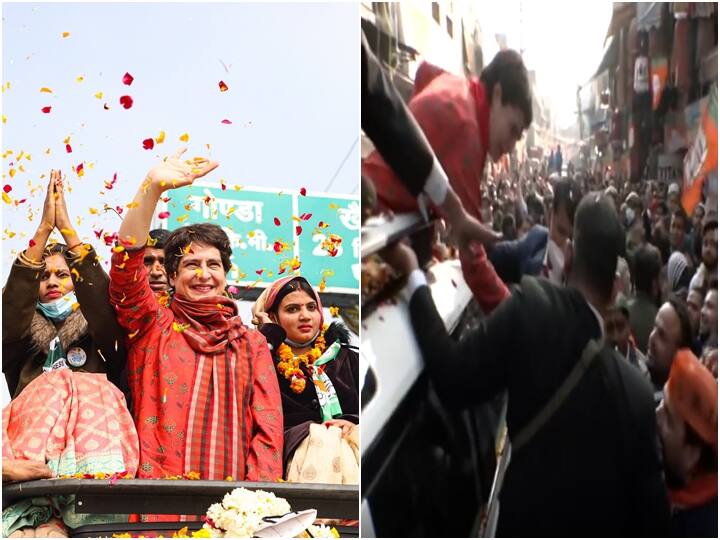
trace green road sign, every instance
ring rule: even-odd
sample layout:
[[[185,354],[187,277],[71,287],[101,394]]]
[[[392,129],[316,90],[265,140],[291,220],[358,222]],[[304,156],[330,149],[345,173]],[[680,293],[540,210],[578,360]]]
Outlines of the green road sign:
[[[358,294],[360,282],[360,206],[358,197],[320,193],[308,193],[305,197],[295,190],[277,190],[257,188],[244,188],[237,190],[229,186],[224,191],[218,183],[197,182],[191,186],[170,192],[171,200],[167,208],[171,214],[169,218],[157,221],[156,225],[171,229],[196,223],[211,222],[221,226],[229,236],[233,252],[233,267],[228,276],[229,283],[244,286],[264,286],[289,273],[300,263],[297,271],[317,288],[324,279],[327,292]]]

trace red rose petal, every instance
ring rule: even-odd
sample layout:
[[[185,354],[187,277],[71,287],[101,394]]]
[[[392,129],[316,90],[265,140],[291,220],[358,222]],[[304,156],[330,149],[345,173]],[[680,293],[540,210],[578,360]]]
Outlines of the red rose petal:
[[[299,236],[302,232],[302,227],[300,226],[296,226],[296,235],[298,235]]]
[[[76,168],[76,173],[79,174],[80,174],[80,172],[84,170],[84,166],[83,163],[80,163]]]
[[[273,221],[276,226],[280,226],[281,224],[280,220],[276,217],[275,217]]]
[[[169,217],[171,212],[165,211],[158,213],[158,218],[161,219],[165,219]]]
[[[262,269],[258,270],[255,273],[260,276],[265,271]]]
[[[144,149],[149,150],[153,149],[154,147],[154,140],[153,138],[144,139],[142,144]]]
[[[66,144],[66,152],[68,153],[72,153],[72,148],[70,144]]]
[[[132,107],[133,103],[134,103],[132,98],[128,95],[124,95],[119,98],[119,101],[122,106],[126,109],[128,109]]]
[[[47,106],[45,107],[44,107],[40,110],[44,113],[46,113],[46,114],[51,112],[51,106]]]
[[[231,123],[233,122],[228,119],[224,119],[220,122],[223,124],[233,124]]]
[[[228,90],[228,86],[221,80],[219,83],[219,87],[221,92],[225,92]]]
[[[126,72],[124,76],[123,77],[122,82],[126,85],[131,85],[134,80],[133,76]]]
[[[93,231],[97,238],[100,239],[103,231],[103,229],[101,229],[98,231],[97,231],[93,229]]]
[[[3,189],[5,193],[8,193],[12,191],[12,186],[8,185],[10,184],[5,184],[7,185],[4,185]]]
[[[305,187],[301,187],[300,191],[300,195],[305,196],[306,196],[306,189]]]
[[[307,213],[309,214],[305,214],[302,216],[301,217],[304,221],[308,221],[312,216],[312,213]]]
[[[36,245],[36,241],[35,243],[34,239],[30,239],[29,241],[29,245],[30,247],[34,247]]]

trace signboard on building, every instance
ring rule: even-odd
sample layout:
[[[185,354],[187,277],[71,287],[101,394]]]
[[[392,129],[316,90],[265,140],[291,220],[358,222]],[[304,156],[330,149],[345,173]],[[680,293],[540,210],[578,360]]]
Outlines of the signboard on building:
[[[232,267],[228,275],[228,282],[235,285],[263,287],[296,270],[315,287],[323,287],[326,292],[357,294],[360,286],[360,211],[359,198],[352,196],[308,192],[305,196],[294,190],[251,188],[235,189],[231,186],[199,181],[190,186],[173,192],[175,201],[168,204],[169,217],[158,222],[162,227],[172,229],[196,223],[207,222],[219,225],[228,235],[232,248]]]

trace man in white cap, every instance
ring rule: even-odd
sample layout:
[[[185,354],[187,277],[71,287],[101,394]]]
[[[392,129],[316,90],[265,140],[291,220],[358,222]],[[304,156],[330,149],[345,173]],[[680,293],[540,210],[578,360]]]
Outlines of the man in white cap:
[[[673,183],[669,185],[667,195],[667,203],[669,214],[672,215],[680,208],[680,188],[677,183]]]

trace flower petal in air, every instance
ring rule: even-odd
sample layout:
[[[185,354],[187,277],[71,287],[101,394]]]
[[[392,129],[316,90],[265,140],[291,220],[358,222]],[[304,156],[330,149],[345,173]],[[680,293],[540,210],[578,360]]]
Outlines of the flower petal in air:
[[[225,92],[228,91],[228,86],[221,80],[219,83],[219,88],[221,92]]]
[[[161,219],[167,219],[169,216],[170,218],[170,212],[166,211],[165,211],[158,213],[158,218]]]
[[[130,109],[133,105],[133,101],[132,97],[128,95],[124,95],[119,98],[119,101],[122,106],[126,109]]]
[[[149,150],[153,149],[155,143],[153,138],[148,138],[144,140],[142,144],[144,149]]]
[[[46,114],[47,114],[51,112],[51,106],[46,106],[41,109],[41,111]]]
[[[134,77],[130,74],[126,72],[122,79],[123,84],[130,86],[132,83],[134,79]]]

